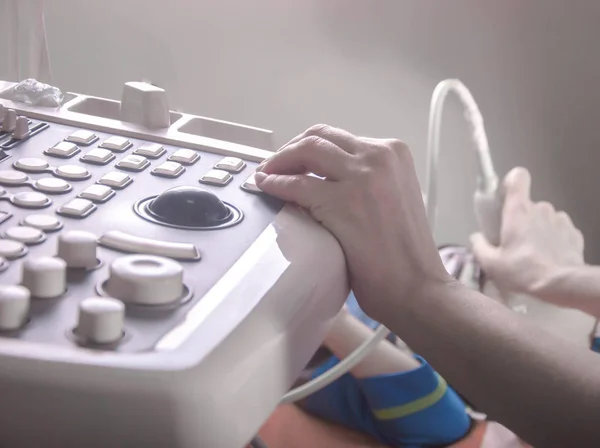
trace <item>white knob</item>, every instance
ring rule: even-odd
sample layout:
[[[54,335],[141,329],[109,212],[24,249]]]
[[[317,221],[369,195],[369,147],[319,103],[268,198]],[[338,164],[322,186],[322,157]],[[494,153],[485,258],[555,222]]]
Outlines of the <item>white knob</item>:
[[[155,129],[166,128],[170,126],[170,113],[166,93],[164,89],[142,82],[128,82],[123,87],[120,111],[120,119],[127,122],[141,125]]]
[[[106,287],[106,292],[111,296],[119,299],[127,303],[150,305],[159,305],[171,303],[181,299],[184,291],[183,278],[183,269],[180,264],[169,258],[147,255],[132,255],[119,258],[111,264],[109,277]]]
[[[77,335],[86,341],[98,344],[104,344],[116,342],[122,337],[124,328],[125,306],[121,301],[111,298],[104,298],[95,297],[86,299],[79,304],[79,319],[76,331]]]
[[[89,232],[73,230],[68,232],[63,233],[59,236],[57,246],[57,257],[63,259],[69,268],[94,268],[97,264],[97,239],[95,235]]]
[[[33,297],[38,298],[52,298],[60,296],[66,291],[67,278],[67,264],[61,259],[53,257],[43,257],[35,258],[31,257],[22,263],[22,280],[21,284],[28,289]]]
[[[1,103],[0,105],[0,125],[3,122],[6,112],[7,109]]]
[[[8,331],[20,328],[25,323],[29,311],[30,301],[30,293],[28,289],[22,286],[14,285],[0,285],[0,330]]]
[[[19,140],[20,140],[26,137],[29,133],[29,126],[28,119],[25,117],[21,116],[17,118],[15,128],[13,132],[13,138]]]
[[[7,109],[2,123],[2,131],[7,132],[11,132],[15,129],[17,120],[17,116],[16,111],[11,109]]]

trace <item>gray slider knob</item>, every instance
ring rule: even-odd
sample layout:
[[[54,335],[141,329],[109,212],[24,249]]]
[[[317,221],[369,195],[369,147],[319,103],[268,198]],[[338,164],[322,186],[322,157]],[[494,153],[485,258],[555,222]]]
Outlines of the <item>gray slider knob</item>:
[[[13,134],[13,138],[19,140],[23,139],[29,135],[29,123],[27,117],[19,116],[16,121],[16,125]]]
[[[10,132],[14,131],[16,127],[17,117],[16,111],[11,109],[7,109],[2,122],[2,131],[5,132]]]

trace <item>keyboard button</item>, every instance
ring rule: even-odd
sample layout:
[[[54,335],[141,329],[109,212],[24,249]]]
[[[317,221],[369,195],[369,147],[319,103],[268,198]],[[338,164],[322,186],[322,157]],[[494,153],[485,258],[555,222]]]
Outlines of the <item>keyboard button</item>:
[[[84,130],[78,130],[69,136],[64,140],[86,146],[88,146],[98,140],[98,137],[93,132]]]
[[[24,244],[20,242],[7,239],[0,239],[0,256],[9,259],[14,259],[19,257],[25,254],[27,250]]]
[[[90,201],[86,199],[80,198],[76,198],[65,204],[57,211],[60,215],[77,218],[83,218],[89,215],[96,210],[96,206]]]
[[[29,172],[44,172],[49,168],[49,164],[45,160],[37,158],[23,158],[16,161],[13,166],[17,169]]]
[[[39,179],[34,183],[34,187],[38,190],[47,193],[65,193],[71,190],[71,185],[65,181],[61,179],[52,177],[53,178],[45,178]]]
[[[52,231],[58,230],[62,228],[62,224],[60,220],[55,217],[50,215],[37,214],[33,214],[25,217],[22,222],[23,225],[39,229],[47,232]]]
[[[118,172],[110,172],[105,174],[98,182],[99,184],[106,185],[113,188],[120,189],[124,188],[129,185],[132,181],[131,177],[124,173]]]
[[[149,165],[149,161],[145,157],[134,155],[129,155],[124,158],[117,163],[116,167],[123,169],[137,172],[142,171]]]
[[[79,180],[83,180],[89,178],[91,175],[84,167],[76,165],[62,165],[57,168],[55,174],[59,177],[68,179]]]
[[[44,194],[37,192],[19,192],[12,197],[11,200],[12,203],[17,206],[27,208],[42,208],[48,206],[51,202],[49,198]]]
[[[248,178],[242,185],[241,188],[246,191],[253,193],[262,193],[262,191],[257,185],[255,179],[254,174]]]
[[[103,142],[99,147],[108,149],[112,151],[119,152],[124,152],[133,145],[127,138],[118,136],[112,136]]]
[[[116,231],[110,231],[101,236],[99,240],[99,244],[105,247],[116,250],[129,253],[155,255],[169,257],[176,259],[187,260],[200,260],[200,253],[192,243],[180,243],[164,241],[141,237],[114,230]]]
[[[28,176],[24,173],[19,171],[11,170],[2,170],[0,173],[0,184],[5,185],[19,185],[23,184],[29,180]]]
[[[185,170],[183,166],[177,162],[167,161],[155,168],[151,173],[159,176],[171,178],[176,178],[180,176]]]
[[[44,151],[45,155],[53,156],[61,158],[69,158],[78,153],[81,149],[75,144],[70,142],[62,141],[52,147]]]
[[[144,143],[132,153],[134,154],[144,156],[151,159],[156,159],[162,156],[166,151],[162,145],[154,143]]]
[[[115,155],[110,151],[106,149],[94,148],[81,157],[81,161],[93,164],[101,165],[105,165],[115,158]]]
[[[213,169],[204,175],[199,181],[206,184],[218,186],[224,186],[228,184],[232,179],[232,175],[225,171],[221,170]]]
[[[169,156],[168,160],[178,162],[187,165],[193,165],[196,161],[200,159],[200,155],[196,151],[188,149],[180,149],[176,151],[176,152]]]
[[[18,226],[7,229],[4,235],[5,238],[23,243],[28,245],[35,244],[43,242],[46,238],[44,232],[36,228],[24,226]]]
[[[88,186],[84,191],[79,194],[79,197],[90,200],[94,202],[101,203],[105,202],[111,198],[115,195],[114,191],[109,187],[105,185],[97,184]]]
[[[244,161],[238,158],[232,157],[225,157],[215,165],[215,168],[227,171],[233,173],[239,173],[244,169],[246,165]]]

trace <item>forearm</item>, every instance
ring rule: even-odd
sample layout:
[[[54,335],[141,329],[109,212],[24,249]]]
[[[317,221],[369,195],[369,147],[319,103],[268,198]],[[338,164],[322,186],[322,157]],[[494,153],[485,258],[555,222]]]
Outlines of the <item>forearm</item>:
[[[559,306],[578,309],[600,318],[600,268],[592,266],[577,266],[579,267],[566,268],[560,269],[543,281],[533,286],[530,295]]]
[[[455,283],[433,287],[399,303],[391,298],[389,310],[380,310],[381,321],[395,332],[413,349],[420,354],[458,390],[482,411],[514,431],[533,445],[542,447],[597,446],[600,441],[600,428],[596,425],[600,419],[600,357],[596,354],[582,350],[535,327],[507,309],[482,295]]]
[[[358,364],[350,372],[357,378],[365,378],[407,371],[417,368],[421,365],[411,354],[402,351],[387,340],[383,340]],[[343,359],[351,353],[373,335],[373,331],[349,313],[343,312],[337,316],[330,329],[324,343],[338,359]]]

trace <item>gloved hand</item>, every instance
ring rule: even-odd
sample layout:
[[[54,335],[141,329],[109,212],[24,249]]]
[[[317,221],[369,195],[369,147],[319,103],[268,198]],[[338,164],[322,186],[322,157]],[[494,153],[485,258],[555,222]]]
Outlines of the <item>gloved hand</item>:
[[[442,264],[428,224],[419,184],[410,152],[406,145],[396,140],[357,137],[345,131],[320,124],[311,128],[291,141],[259,167],[255,177],[258,187],[265,192],[304,207],[338,239],[344,251],[348,264],[352,289],[361,307],[370,316],[380,322],[392,309],[397,309],[405,300],[417,297],[425,288],[447,284],[451,280]],[[319,177],[307,175],[312,173]]]
[[[504,179],[505,199],[502,218],[501,241],[499,248],[490,245],[481,233],[474,234],[471,238],[474,253],[487,275],[501,291],[516,293],[531,293],[548,279],[560,268],[584,265],[584,240],[582,234],[573,224],[569,216],[563,211],[557,212],[552,205],[546,202],[533,203],[530,197],[531,178],[529,172],[523,168],[514,168]]]

